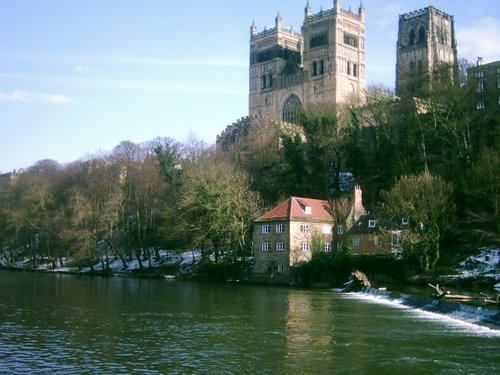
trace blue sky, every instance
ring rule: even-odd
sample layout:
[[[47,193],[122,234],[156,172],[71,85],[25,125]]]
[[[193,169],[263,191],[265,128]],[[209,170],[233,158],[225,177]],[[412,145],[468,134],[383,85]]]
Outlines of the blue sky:
[[[191,135],[211,144],[225,127],[248,113],[248,79],[249,29],[254,20],[259,31],[272,26],[279,10],[284,26],[301,30],[306,0],[256,0],[248,1],[210,0],[0,0],[0,173],[28,167],[40,159],[52,159],[64,164],[99,153],[111,151],[120,141],[128,140],[139,143],[161,136],[184,141]],[[454,15],[459,57],[474,61],[479,55],[487,62],[500,60],[500,3],[496,0],[467,1],[447,0],[426,1],[364,0],[367,24],[367,81],[393,87],[398,15],[430,5]],[[332,8],[334,0],[309,0],[313,13]],[[357,10],[360,0],[342,0],[342,8]]]

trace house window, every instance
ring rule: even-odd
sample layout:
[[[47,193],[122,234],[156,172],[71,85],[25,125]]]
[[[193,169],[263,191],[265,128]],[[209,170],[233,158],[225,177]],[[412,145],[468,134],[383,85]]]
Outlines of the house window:
[[[276,224],[275,231],[276,229],[276,233],[284,233],[284,224]]]
[[[484,72],[482,71],[480,71],[476,73],[476,77],[480,78],[484,77]]]
[[[277,267],[277,272],[280,273],[284,273],[284,265],[282,264],[278,264]]]
[[[375,220],[369,220],[368,223],[368,227],[371,228],[375,228],[376,223]]]
[[[322,229],[322,233],[325,234],[330,234],[332,233],[332,229],[330,225],[323,225]]]
[[[357,77],[358,75],[358,65],[354,63],[353,64],[353,76]]]
[[[500,90],[500,77],[497,77],[497,88],[499,88]]]
[[[486,81],[479,81],[478,84],[477,92],[481,93],[485,91],[486,83]]]
[[[401,219],[401,224],[404,225],[408,225],[409,223],[409,218],[405,217]]]
[[[373,242],[375,246],[379,246],[379,238],[378,236],[374,236],[373,238]]]
[[[342,225],[338,225],[337,228],[337,234],[341,235],[342,234],[344,233],[344,227]]]
[[[401,232],[399,231],[395,231],[391,233],[391,246],[400,246],[401,244]]]
[[[300,251],[306,252],[310,250],[310,246],[309,242],[302,242],[301,244]]]
[[[285,247],[285,243],[283,242],[277,242],[276,245],[276,251],[284,251]]]
[[[340,251],[338,252],[342,251],[342,243],[337,243],[337,251]]]
[[[354,237],[352,241],[353,241],[352,244],[353,242],[353,247],[357,248],[358,247],[360,246],[361,242],[361,238],[359,237]]]
[[[331,243],[325,243],[324,246],[324,251],[327,252],[331,252]]]
[[[484,109],[485,107],[485,101],[483,100],[479,100],[477,103],[476,107],[478,108],[476,109]]]
[[[267,234],[270,233],[270,225],[266,224],[267,225],[262,225],[262,232],[263,234]]]
[[[301,224],[300,227],[300,231],[303,233],[310,233],[310,225],[308,224]]]
[[[262,243],[261,244],[261,251],[269,251],[270,247],[270,244],[268,242],[264,242]]]

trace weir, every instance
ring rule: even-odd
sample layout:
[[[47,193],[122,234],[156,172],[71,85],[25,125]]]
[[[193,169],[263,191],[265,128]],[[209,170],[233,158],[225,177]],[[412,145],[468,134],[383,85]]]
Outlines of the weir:
[[[425,311],[445,315],[463,321],[484,326],[498,330],[500,327],[500,310],[484,306],[477,306],[456,302],[445,301],[441,299],[420,297],[402,293],[398,293],[385,290],[381,290],[373,288],[361,288],[359,292],[378,297],[384,299],[397,302],[408,307]]]

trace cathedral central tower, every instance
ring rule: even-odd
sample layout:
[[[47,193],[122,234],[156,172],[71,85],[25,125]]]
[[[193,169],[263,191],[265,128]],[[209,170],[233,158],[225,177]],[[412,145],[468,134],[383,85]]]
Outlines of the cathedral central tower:
[[[429,7],[400,15],[399,20],[397,50],[396,77],[396,95],[401,96],[407,93],[418,96],[421,91],[426,89],[440,69],[447,68],[453,69],[457,64],[457,50],[454,26],[454,17],[433,7]]]

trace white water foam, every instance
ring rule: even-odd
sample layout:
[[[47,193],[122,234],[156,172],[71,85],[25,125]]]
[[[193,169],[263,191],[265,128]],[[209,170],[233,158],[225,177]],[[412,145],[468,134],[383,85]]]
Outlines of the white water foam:
[[[341,293],[342,298],[362,300],[369,303],[373,303],[406,310],[417,319],[444,324],[449,327],[460,332],[473,335],[477,335],[495,337],[500,337],[500,330],[494,329],[469,322],[447,315],[423,310],[418,308],[414,308],[404,305],[403,301],[398,299],[392,300],[384,296],[371,295],[366,293],[359,292],[357,293]]]

